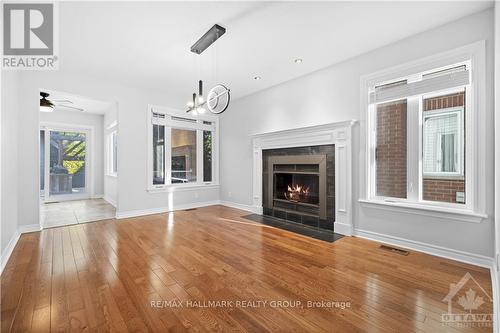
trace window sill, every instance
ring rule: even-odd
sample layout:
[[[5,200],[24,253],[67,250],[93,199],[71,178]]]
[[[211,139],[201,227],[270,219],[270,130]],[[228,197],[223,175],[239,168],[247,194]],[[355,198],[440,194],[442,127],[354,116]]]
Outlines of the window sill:
[[[106,174],[107,177],[117,178],[117,174]]]
[[[221,188],[219,184],[208,183],[210,184],[191,184],[171,185],[167,185],[163,187],[157,188],[148,188],[147,191],[153,193],[172,192],[193,191],[207,189],[216,189]]]
[[[457,221],[475,223],[479,223],[488,217],[486,214],[478,213],[469,210],[423,204],[400,202],[390,202],[379,200],[371,200],[361,199],[357,201],[362,205],[361,206],[393,211],[396,212],[413,214]]]

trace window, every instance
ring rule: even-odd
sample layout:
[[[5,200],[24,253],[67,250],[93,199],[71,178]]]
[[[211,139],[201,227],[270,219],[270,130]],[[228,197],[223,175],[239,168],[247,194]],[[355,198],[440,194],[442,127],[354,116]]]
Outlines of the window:
[[[217,121],[214,116],[192,116],[182,113],[157,107],[150,107],[149,113],[150,117],[151,131],[149,144],[150,148],[150,172],[148,189],[157,190],[173,185],[180,186],[214,183],[215,158],[214,158]]]
[[[191,183],[197,181],[197,157],[196,159],[197,146],[196,142],[197,130],[192,130],[178,129],[172,128],[171,133],[171,183]]]
[[[467,102],[471,86],[470,81],[470,60],[415,73],[389,81],[381,82],[374,82],[369,90],[369,139],[371,147],[370,151],[369,178],[370,197],[387,201],[400,201],[461,206],[465,207],[468,203],[469,194],[466,195],[466,184],[470,179],[466,172],[465,148],[467,145],[466,132],[472,130],[467,128],[466,117],[468,110]]]
[[[153,139],[152,145],[153,155],[153,185],[165,185],[165,126],[153,124],[153,131],[152,135]]]
[[[108,136],[108,175],[112,176],[116,176],[117,174],[117,131],[112,131]]]
[[[212,132],[210,131],[203,131],[203,178],[204,182],[211,182],[212,180],[212,166],[213,162],[212,157],[212,147],[213,143],[212,136]]]
[[[377,134],[376,143],[376,164],[377,196],[407,198],[407,167],[406,163],[407,157],[407,142],[406,138],[407,122],[407,101],[405,99],[381,104],[376,107]]]

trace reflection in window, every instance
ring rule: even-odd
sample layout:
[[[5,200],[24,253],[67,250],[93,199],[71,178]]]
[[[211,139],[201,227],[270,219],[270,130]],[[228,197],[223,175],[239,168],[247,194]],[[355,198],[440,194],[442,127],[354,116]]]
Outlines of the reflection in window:
[[[153,124],[153,185],[161,185],[165,184],[165,144],[164,135],[165,133],[163,125],[159,125]]]
[[[423,173],[423,191],[422,196],[424,200],[454,203],[465,203],[465,158],[464,154],[465,146],[465,126],[464,122],[465,104],[465,91],[455,93],[431,97],[423,99],[422,167]]]
[[[196,182],[196,152],[197,148],[196,141],[196,130],[174,129],[171,130],[171,152],[172,156],[171,161],[171,183],[185,183]]]
[[[208,182],[212,181],[212,132],[210,131],[203,131],[203,180],[204,182]]]
[[[455,173],[459,172],[461,168],[460,166],[462,158],[460,151],[460,147],[463,141],[463,137],[460,133],[459,125],[462,110],[456,110],[434,113],[428,115],[424,115],[424,139],[423,160],[424,174]]]

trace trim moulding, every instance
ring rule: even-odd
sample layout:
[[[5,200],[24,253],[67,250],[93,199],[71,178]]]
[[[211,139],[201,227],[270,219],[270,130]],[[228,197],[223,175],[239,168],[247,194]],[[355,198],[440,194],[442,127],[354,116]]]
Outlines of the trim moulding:
[[[141,216],[158,214],[175,211],[196,208],[209,206],[221,204],[219,200],[213,200],[215,201],[200,202],[178,205],[174,205],[171,207],[162,207],[140,210],[135,210],[116,212],[116,219],[120,219],[136,217]]]
[[[423,204],[414,204],[403,202],[392,202],[373,200],[360,199],[358,201],[362,207],[391,211],[399,213],[405,213],[433,217],[440,219],[452,220],[456,221],[474,223],[480,223],[489,216],[487,215],[464,210],[427,205]]]
[[[373,232],[365,230],[355,229],[354,236],[391,245],[402,247],[440,257],[474,265],[487,268],[492,269],[493,265],[493,258],[463,251],[448,248],[421,242]]]
[[[21,235],[25,233],[35,232],[41,230],[39,224],[33,224],[31,225],[27,225],[19,226],[12,236],[8,244],[1,255],[0,262],[0,274],[2,274],[5,267]]]
[[[352,194],[352,146],[353,128],[357,122],[355,119],[327,124],[258,134],[252,135],[253,153],[253,163],[252,192],[253,206],[262,214],[263,199],[262,190],[263,159],[262,154],[263,150],[270,149],[312,146],[331,144],[335,145],[335,226],[339,226],[341,232],[348,236],[352,235],[353,224],[352,217],[353,213]]]
[[[117,206],[117,202],[109,196],[108,195],[104,195],[103,198],[104,200],[116,208]]]

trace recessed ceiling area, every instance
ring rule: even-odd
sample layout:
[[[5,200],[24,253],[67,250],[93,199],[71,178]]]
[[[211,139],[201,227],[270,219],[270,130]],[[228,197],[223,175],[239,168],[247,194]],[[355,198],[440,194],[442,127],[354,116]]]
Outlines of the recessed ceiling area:
[[[99,114],[103,115],[112,108],[113,104],[112,102],[102,101],[78,95],[70,93],[46,89],[41,88],[40,91],[48,93],[50,95],[46,98],[50,101],[54,103],[54,112],[69,112],[80,113]]]
[[[233,98],[245,96],[317,70],[493,6],[491,2],[458,2],[237,2],[125,2],[118,4],[111,2],[60,2],[60,70],[115,81],[125,85],[165,92],[171,101],[169,106],[183,108],[200,78],[208,87],[220,82],[230,87]],[[227,29],[226,33],[201,55],[190,53],[190,46],[216,22]],[[299,66],[296,59],[305,60]],[[254,80],[257,75],[263,79]]]

